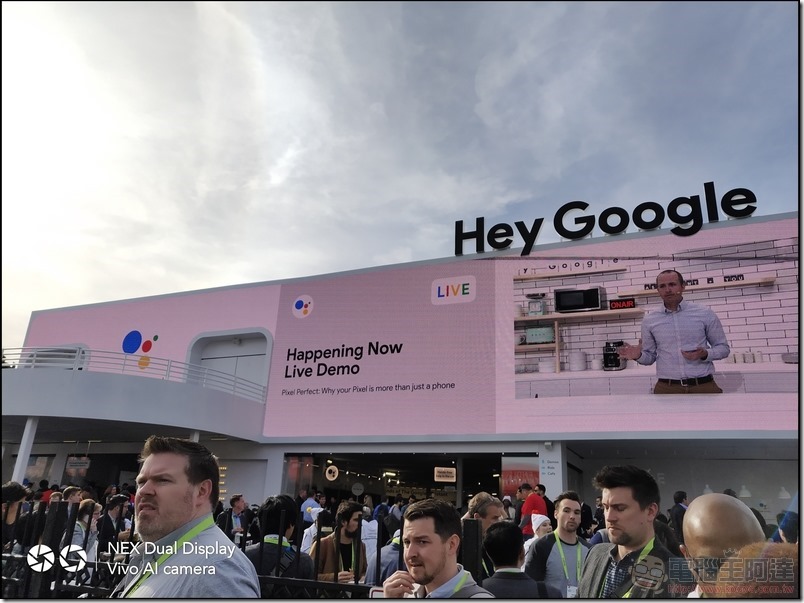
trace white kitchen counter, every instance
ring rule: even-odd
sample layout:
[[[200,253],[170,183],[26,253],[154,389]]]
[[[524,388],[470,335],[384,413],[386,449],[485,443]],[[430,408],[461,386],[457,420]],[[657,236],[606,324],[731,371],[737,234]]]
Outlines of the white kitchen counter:
[[[515,373],[515,381],[526,381],[544,379],[570,378],[576,379],[608,377],[612,378],[644,376],[655,377],[656,365],[645,366],[639,365],[629,360],[627,368],[619,371],[590,370],[580,371],[572,371],[562,368],[561,373],[541,373],[537,372],[525,373]],[[799,373],[799,365],[780,362],[744,363],[736,363],[721,361],[715,361],[715,375],[729,373],[738,373],[742,374],[755,373]]]

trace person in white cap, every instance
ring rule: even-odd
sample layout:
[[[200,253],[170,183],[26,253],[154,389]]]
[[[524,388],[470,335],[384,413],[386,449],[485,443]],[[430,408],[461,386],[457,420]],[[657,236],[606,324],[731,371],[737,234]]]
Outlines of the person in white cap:
[[[510,495],[505,495],[503,498],[504,511],[507,519],[513,521],[515,520],[516,512],[512,499]]]
[[[543,536],[552,532],[552,525],[549,518],[545,515],[539,514],[531,514],[531,523],[534,533],[534,537],[525,541],[524,544],[524,551],[526,555],[530,547],[537,540]]]

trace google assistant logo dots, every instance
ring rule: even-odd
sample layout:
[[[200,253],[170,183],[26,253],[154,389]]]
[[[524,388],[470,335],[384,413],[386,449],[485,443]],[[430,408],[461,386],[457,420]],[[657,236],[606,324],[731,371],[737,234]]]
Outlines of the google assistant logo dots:
[[[134,354],[140,351],[145,354],[151,351],[154,342],[158,341],[158,335],[154,335],[151,340],[147,340],[143,341],[142,333],[136,330],[131,330],[124,338],[122,344],[122,349],[125,354]],[[138,362],[139,369],[144,369],[148,367],[151,359],[147,356],[143,355]]]
[[[313,309],[313,299],[308,295],[301,295],[294,301],[292,310],[295,317],[302,318],[309,316]]]

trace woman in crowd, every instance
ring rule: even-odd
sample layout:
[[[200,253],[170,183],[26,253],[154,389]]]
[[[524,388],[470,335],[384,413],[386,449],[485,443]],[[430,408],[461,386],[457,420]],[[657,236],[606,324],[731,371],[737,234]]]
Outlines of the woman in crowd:
[[[84,550],[88,552],[87,559],[93,559],[96,558],[90,554],[97,545],[97,522],[101,514],[102,506],[93,500],[89,499],[81,502],[79,508],[74,527],[71,544],[80,546]]]

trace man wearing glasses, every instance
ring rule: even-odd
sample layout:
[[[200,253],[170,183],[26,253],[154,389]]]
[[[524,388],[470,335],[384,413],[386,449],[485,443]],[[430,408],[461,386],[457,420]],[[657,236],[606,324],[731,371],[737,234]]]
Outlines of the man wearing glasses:
[[[766,540],[764,532],[750,508],[738,499],[725,494],[713,493],[697,497],[689,505],[684,517],[683,525],[684,541],[681,550],[687,560],[697,585],[689,597],[714,596],[716,578],[720,567],[727,558],[746,545]]]

